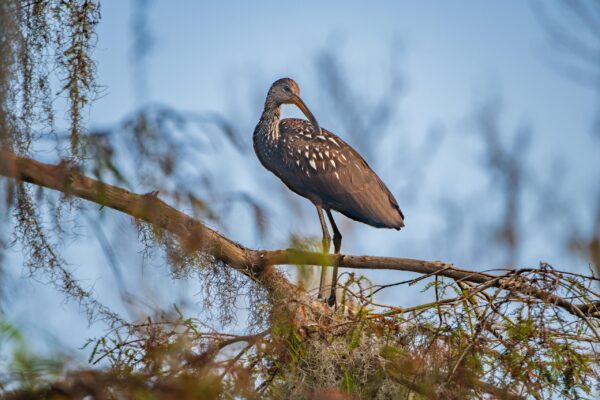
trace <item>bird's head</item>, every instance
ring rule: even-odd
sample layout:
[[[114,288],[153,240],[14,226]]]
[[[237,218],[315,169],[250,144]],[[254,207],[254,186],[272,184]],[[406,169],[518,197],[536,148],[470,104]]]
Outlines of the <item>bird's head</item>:
[[[286,104],[294,104],[301,110],[314,127],[316,132],[320,132],[320,127],[316,119],[300,97],[300,89],[297,83],[293,79],[287,78],[283,78],[274,82],[269,90],[267,98],[277,105]]]

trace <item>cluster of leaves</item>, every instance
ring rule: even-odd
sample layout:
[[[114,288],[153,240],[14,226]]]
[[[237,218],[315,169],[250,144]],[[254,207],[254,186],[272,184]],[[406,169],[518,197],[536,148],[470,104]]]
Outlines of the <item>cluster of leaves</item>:
[[[18,332],[9,326],[0,325],[2,336],[9,336],[18,342],[10,366],[11,375],[0,381],[0,388],[11,389],[1,398],[22,399],[35,397],[44,398],[80,398],[91,396],[96,399],[135,398],[193,399],[198,398],[215,399],[223,396],[241,398],[255,398],[252,394],[254,390],[253,382],[248,373],[250,369],[239,362],[242,357],[251,348],[256,348],[264,342],[267,332],[246,336],[240,336],[218,333],[197,319],[185,318],[176,307],[173,313],[158,316],[137,324],[128,324],[112,329],[101,337],[89,340],[83,347],[90,350],[89,362],[95,369],[66,370],[66,363],[50,362],[35,357],[25,351]],[[240,344],[245,344],[240,350]]]
[[[600,379],[597,347],[600,343],[598,318],[578,318],[545,301],[533,299],[507,290],[434,279],[424,289],[436,291],[439,301],[406,309],[376,306],[360,290],[348,291],[346,304],[326,318],[306,326],[297,326],[284,304],[273,309],[267,330],[247,335],[223,334],[199,319],[186,317],[177,309],[136,324],[127,324],[111,330],[104,336],[87,341],[91,363],[102,369],[69,373],[59,380],[34,386],[37,392],[49,394],[61,393],[66,399],[90,394],[97,398],[119,398],[123,396],[150,396],[154,398],[193,398],[201,393],[204,398],[363,398],[368,399],[409,398],[461,399],[476,398],[591,398]],[[598,298],[593,289],[594,279],[557,272],[548,266],[520,272],[513,279],[525,279],[536,288],[582,300]]]
[[[546,301],[498,288],[492,290],[487,286],[435,279],[425,288],[436,292],[437,301],[405,309],[394,307],[373,306],[372,292],[378,288],[361,285],[362,279],[353,278],[348,290],[347,312],[351,314],[342,321],[317,328],[305,338],[292,330],[286,333],[287,358],[280,358],[276,375],[270,379],[273,397],[309,398],[317,393],[343,392],[361,398],[403,398],[410,393],[427,398],[556,398],[592,398],[600,380],[598,345],[600,341],[598,318],[579,318]],[[544,264],[540,269],[529,269],[509,273],[515,281],[526,281],[531,287],[594,306],[599,317],[598,293],[594,290],[598,279],[559,272]],[[275,323],[272,332],[282,331]],[[420,278],[402,284],[415,284]]]
[[[578,318],[549,302],[498,288],[491,291],[483,285],[474,285],[459,281],[447,283],[437,279],[427,286],[436,292],[436,301],[407,309],[390,307],[381,313],[381,317],[397,326],[406,328],[408,322],[414,335],[408,341],[414,348],[409,354],[420,359],[418,364],[435,369],[423,375],[425,387],[436,387],[425,382],[432,377],[443,377],[442,381],[454,393],[464,393],[458,396],[469,398],[485,392],[495,394],[500,391],[520,397],[549,398],[557,397],[584,398],[592,395],[600,377],[597,347],[600,342],[598,318]],[[517,282],[526,282],[533,288],[598,307],[598,294],[595,290],[598,280],[592,277],[585,277],[556,271],[543,263],[540,269],[529,269],[507,273]],[[363,301],[367,300],[360,291],[356,296]]]

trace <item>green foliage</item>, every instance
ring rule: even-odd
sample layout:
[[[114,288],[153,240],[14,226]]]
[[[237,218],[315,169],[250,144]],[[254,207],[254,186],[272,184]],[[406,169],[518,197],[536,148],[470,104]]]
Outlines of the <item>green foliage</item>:
[[[28,345],[19,330],[4,320],[0,320],[0,353],[2,357],[0,360],[0,367],[8,372],[7,378],[0,380],[0,390],[4,387],[18,387],[30,391],[34,391],[51,383],[57,380],[63,370],[65,361],[62,356],[58,355],[50,357],[41,357],[31,352]]]
[[[405,309],[393,308],[381,314],[378,306],[358,302],[357,292],[348,292],[347,304],[314,326],[300,326],[282,302],[270,312],[269,330],[254,335],[240,336],[218,333],[199,319],[187,317],[178,309],[141,323],[124,325],[88,342],[91,364],[99,369],[94,372],[94,381],[126,396],[150,396],[156,398],[204,396],[208,398],[269,398],[304,399],[318,397],[376,399],[401,398],[484,398],[490,396],[506,399],[536,397],[590,398],[599,373],[592,345],[597,341],[587,321],[574,318],[543,302],[515,301],[511,294],[497,290],[487,296],[475,295],[476,288],[439,280],[430,290],[460,295],[456,298],[442,297],[436,303]],[[48,390],[50,373],[40,374],[34,369],[44,363],[15,351],[14,365],[22,372],[19,387],[29,390]],[[85,379],[81,372],[74,372],[57,383],[68,393],[75,393]],[[4,327],[7,336],[19,337],[10,327]]]

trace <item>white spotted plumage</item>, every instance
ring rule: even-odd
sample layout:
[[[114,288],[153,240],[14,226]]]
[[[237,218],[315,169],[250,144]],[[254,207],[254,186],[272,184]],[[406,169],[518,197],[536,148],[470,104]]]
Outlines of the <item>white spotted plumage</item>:
[[[398,228],[402,226],[401,214],[392,195],[357,152],[341,139],[324,129],[318,135],[309,121],[297,119],[280,120],[277,134],[265,135],[261,137],[279,137],[278,141],[273,142],[269,140],[262,146],[261,161],[295,191],[314,201],[328,201],[321,199],[320,195],[333,196],[334,203],[323,202],[323,208],[330,207],[343,213],[352,218],[374,225]],[[332,204],[343,204],[347,197],[349,204],[358,209],[345,209]],[[287,169],[281,169],[280,165],[287,165]],[[365,204],[364,208],[358,204]],[[259,136],[256,140],[262,140]]]
[[[341,139],[327,130],[321,129],[317,120],[300,97],[300,88],[292,79],[284,78],[273,83],[266,98],[264,109],[253,135],[253,145],[260,162],[283,181],[292,191],[312,201],[318,210],[325,243],[328,230],[323,217],[323,210],[327,213],[334,232],[333,240],[335,252],[340,252],[341,237],[331,214],[332,209],[348,217],[373,226],[399,229],[404,226],[402,213],[393,195],[360,155]],[[304,113],[308,120],[294,119],[280,120],[280,109],[283,104],[294,104]],[[337,265],[334,269],[330,296],[328,300],[329,306],[335,304],[335,291],[337,279]],[[324,252],[329,251],[328,246],[324,246]],[[325,277],[322,273],[321,286]]]

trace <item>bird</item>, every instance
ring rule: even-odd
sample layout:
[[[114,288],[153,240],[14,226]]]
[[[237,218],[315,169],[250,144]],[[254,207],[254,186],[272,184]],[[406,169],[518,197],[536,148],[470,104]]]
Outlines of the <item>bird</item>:
[[[332,211],[336,211],[351,219],[379,228],[389,228],[399,230],[404,227],[404,216],[394,196],[361,155],[353,148],[338,136],[327,130],[321,128],[317,120],[301,98],[299,85],[292,78],[283,78],[274,82],[268,91],[262,113],[253,134],[253,147],[261,164],[280,179],[290,190],[312,202],[316,208],[323,235],[322,246],[324,253],[329,253],[331,241],[323,213],[327,214],[333,233],[334,254],[338,254],[341,249],[342,236],[333,218]],[[294,118],[280,119],[281,107],[288,104],[297,106],[308,120]],[[326,301],[329,306],[336,305],[337,265],[334,265],[330,294]],[[325,267],[321,269],[318,297],[324,298]]]

